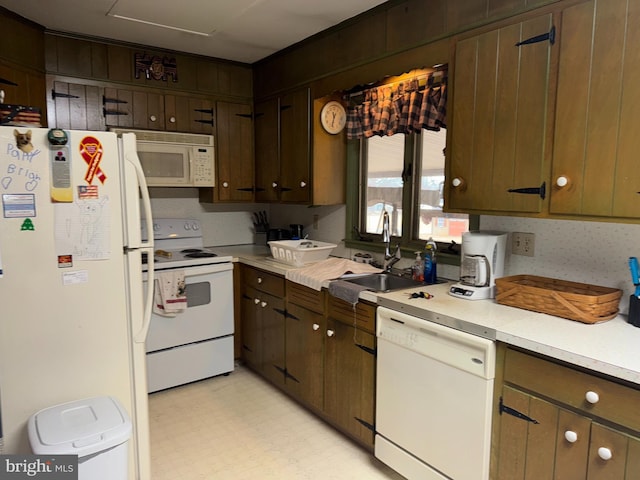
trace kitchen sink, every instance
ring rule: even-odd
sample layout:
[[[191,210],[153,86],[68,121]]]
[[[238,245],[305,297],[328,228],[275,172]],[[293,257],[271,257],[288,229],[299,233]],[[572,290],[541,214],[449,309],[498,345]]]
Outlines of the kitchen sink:
[[[347,278],[341,278],[342,280],[366,287],[369,290],[376,292],[388,292],[392,291],[423,286],[424,284],[409,278],[387,273],[375,273],[366,275]]]

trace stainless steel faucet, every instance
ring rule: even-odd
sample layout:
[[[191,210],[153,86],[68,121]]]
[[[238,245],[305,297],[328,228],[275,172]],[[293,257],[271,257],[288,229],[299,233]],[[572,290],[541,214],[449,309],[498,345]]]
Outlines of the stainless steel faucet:
[[[384,271],[391,271],[392,266],[396,263],[401,259],[401,255],[400,246],[396,245],[395,253],[391,254],[390,247],[391,236],[390,231],[390,226],[389,215],[386,209],[383,213],[383,230],[382,234],[385,245],[384,260]]]

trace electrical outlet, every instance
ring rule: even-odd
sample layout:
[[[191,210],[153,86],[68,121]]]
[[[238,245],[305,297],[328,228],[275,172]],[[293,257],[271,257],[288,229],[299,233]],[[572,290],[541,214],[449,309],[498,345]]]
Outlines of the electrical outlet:
[[[533,257],[534,255],[535,240],[535,236],[533,233],[513,232],[512,235],[512,254]]]
[[[319,214],[314,214],[313,217],[313,229],[316,230],[318,229]]]

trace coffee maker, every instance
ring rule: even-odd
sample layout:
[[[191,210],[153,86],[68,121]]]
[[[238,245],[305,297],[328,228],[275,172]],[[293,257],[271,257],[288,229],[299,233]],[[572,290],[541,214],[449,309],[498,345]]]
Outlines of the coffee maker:
[[[462,234],[460,281],[450,287],[449,294],[455,297],[472,300],[495,298],[495,279],[504,275],[504,268],[507,238],[508,234],[504,232],[494,231],[469,231]]]

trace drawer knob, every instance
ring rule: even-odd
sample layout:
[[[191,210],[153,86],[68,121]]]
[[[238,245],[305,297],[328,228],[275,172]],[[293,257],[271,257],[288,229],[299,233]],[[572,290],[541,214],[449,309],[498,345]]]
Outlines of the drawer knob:
[[[319,330],[320,327],[319,324],[315,323],[312,326],[313,330],[315,331]]]
[[[257,282],[259,284],[261,284],[263,281],[262,277],[258,277]]]
[[[150,117],[150,121],[153,122],[154,122],[158,119],[157,118],[155,115],[151,115]]]
[[[585,396],[586,401],[592,404],[594,404],[598,403],[599,399],[599,394],[593,391],[588,391]]]
[[[222,183],[222,185],[224,188],[228,188],[229,187],[229,183],[225,181],[225,182]]]
[[[277,182],[273,182],[272,184],[272,188],[276,188],[278,187],[278,183]]]
[[[568,183],[568,178],[565,176],[558,176],[556,180],[556,185],[559,187],[565,187]]]
[[[306,187],[307,183],[306,185],[306,182],[302,181],[300,183],[300,187],[302,188]]]
[[[329,337],[333,337],[335,334],[336,333],[332,330],[327,330],[327,336]]]
[[[598,456],[603,460],[610,460],[612,457],[612,453],[610,449],[605,447],[601,447],[599,448],[598,449]]]
[[[571,443],[575,443],[577,441],[578,437],[576,432],[572,431],[566,431],[564,435],[566,440]]]
[[[260,303],[260,301],[257,297],[256,299],[255,297],[254,302],[256,305]]]
[[[261,303],[261,307],[263,307],[263,308],[267,306],[267,302],[263,301]]]
[[[171,124],[172,123],[176,123],[176,117],[172,116],[171,116],[169,120]]]

